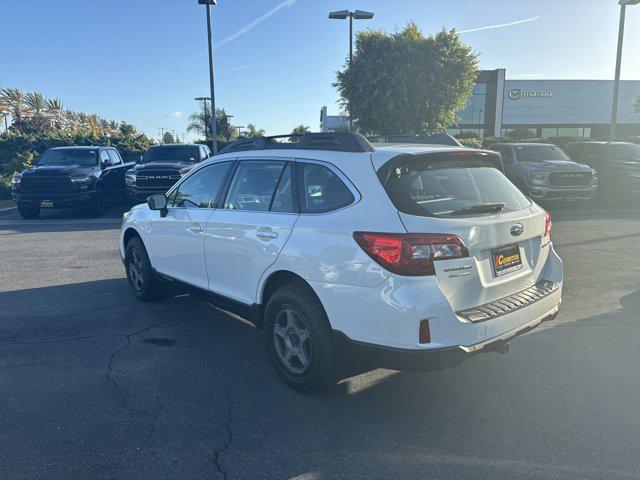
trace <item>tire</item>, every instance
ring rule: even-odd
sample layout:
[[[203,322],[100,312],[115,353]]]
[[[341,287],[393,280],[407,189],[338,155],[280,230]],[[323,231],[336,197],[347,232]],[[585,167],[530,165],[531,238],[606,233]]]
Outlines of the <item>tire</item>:
[[[26,219],[33,219],[38,217],[41,209],[40,205],[32,203],[20,202],[18,204],[18,210],[21,216]]]
[[[140,301],[152,301],[160,299],[164,295],[165,289],[165,285],[152,268],[146,249],[143,243],[139,237],[135,237],[130,239],[125,248],[125,266],[128,282],[132,292]]]
[[[280,377],[291,387],[305,393],[312,393],[324,388],[333,378],[334,354],[332,332],[325,311],[317,298],[307,285],[288,284],[278,288],[268,300],[265,310],[264,325],[265,337],[270,358]]]
[[[100,188],[96,190],[95,196],[89,208],[90,215],[96,217],[100,217],[104,215],[106,211],[107,207],[107,199],[103,189]]]

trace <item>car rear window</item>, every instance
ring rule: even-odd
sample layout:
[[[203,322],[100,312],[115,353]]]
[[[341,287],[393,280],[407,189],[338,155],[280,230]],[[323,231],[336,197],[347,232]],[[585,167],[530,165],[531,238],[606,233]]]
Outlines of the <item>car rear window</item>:
[[[436,154],[417,157],[411,156],[390,162],[381,168],[378,174],[389,197],[399,211],[413,215],[446,217],[465,208],[487,204],[504,204],[504,211],[516,211],[527,207],[532,203],[504,175],[497,165],[495,156],[484,156],[456,157],[451,154]]]

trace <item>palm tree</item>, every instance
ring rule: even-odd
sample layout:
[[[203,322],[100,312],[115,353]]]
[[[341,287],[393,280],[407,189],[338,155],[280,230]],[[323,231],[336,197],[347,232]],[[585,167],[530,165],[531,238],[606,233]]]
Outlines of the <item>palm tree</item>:
[[[292,133],[292,135],[304,134],[305,133],[310,132],[310,127],[303,124],[298,125],[300,126],[295,127],[291,133]]]
[[[9,111],[12,118],[12,126],[18,130],[21,130],[25,111],[24,106],[24,94],[20,89],[14,88],[8,88],[0,90],[0,99]]]
[[[246,132],[244,132],[244,136],[249,137],[262,137],[266,134],[264,129],[257,129],[256,125],[251,123],[246,126]]]
[[[198,112],[194,113],[189,116],[189,123],[187,127],[188,132],[196,133],[205,137],[205,140],[210,139],[209,128],[211,120],[210,113],[206,102],[204,102],[202,110]]]
[[[65,117],[63,107],[61,100],[57,99],[47,99],[45,105],[46,113],[50,120],[52,125],[55,129],[63,129]]]

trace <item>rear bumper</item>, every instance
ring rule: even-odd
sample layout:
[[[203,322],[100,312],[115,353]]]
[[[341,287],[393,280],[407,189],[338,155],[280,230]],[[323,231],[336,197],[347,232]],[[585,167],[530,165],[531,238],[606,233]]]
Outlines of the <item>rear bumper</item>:
[[[368,367],[383,368],[406,371],[437,371],[458,366],[468,359],[478,354],[494,352],[505,353],[508,349],[507,345],[509,341],[534,329],[546,320],[554,318],[560,309],[556,305],[553,309],[527,323],[502,334],[473,345],[466,346],[462,345],[431,349],[407,349],[388,347],[351,340],[341,332],[334,332],[334,343],[343,361],[352,362],[366,362]]]
[[[84,192],[62,193],[32,193],[12,192],[12,198],[15,202],[36,204],[40,204],[44,201],[48,201],[52,202],[52,208],[70,208],[83,206],[92,202],[95,195],[95,191],[88,191]]]
[[[527,187],[530,197],[534,199],[549,200],[591,199],[596,198],[598,191],[598,185],[594,185],[587,187],[557,187],[535,186],[528,185]]]
[[[328,284],[320,282],[309,282],[322,303],[334,331],[339,331],[352,341],[407,351],[425,352],[451,348],[467,353],[482,349],[489,343],[517,334],[520,330],[534,324],[557,311],[561,301],[563,277],[562,262],[549,243],[541,253],[541,260],[536,268],[534,277],[525,282],[515,281],[509,297],[489,298],[480,306],[457,312],[443,292],[435,276],[423,277],[407,277],[392,275],[376,287],[361,287]],[[421,321],[429,319],[430,343],[419,343],[419,326]],[[529,290],[544,279],[555,286],[547,292],[536,296]],[[484,318],[472,311],[480,307],[488,315]]]

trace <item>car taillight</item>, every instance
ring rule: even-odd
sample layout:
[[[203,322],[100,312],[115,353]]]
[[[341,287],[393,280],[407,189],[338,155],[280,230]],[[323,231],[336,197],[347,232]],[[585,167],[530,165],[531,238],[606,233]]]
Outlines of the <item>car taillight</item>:
[[[545,226],[544,237],[545,237],[549,236],[551,239],[552,233],[552,224],[549,212],[545,212]]]
[[[435,275],[434,261],[451,259],[464,258],[469,256],[468,250],[460,238],[454,235],[446,234],[405,234],[362,232],[354,232],[353,237],[363,250],[375,261],[389,271],[401,275],[414,276]]]

